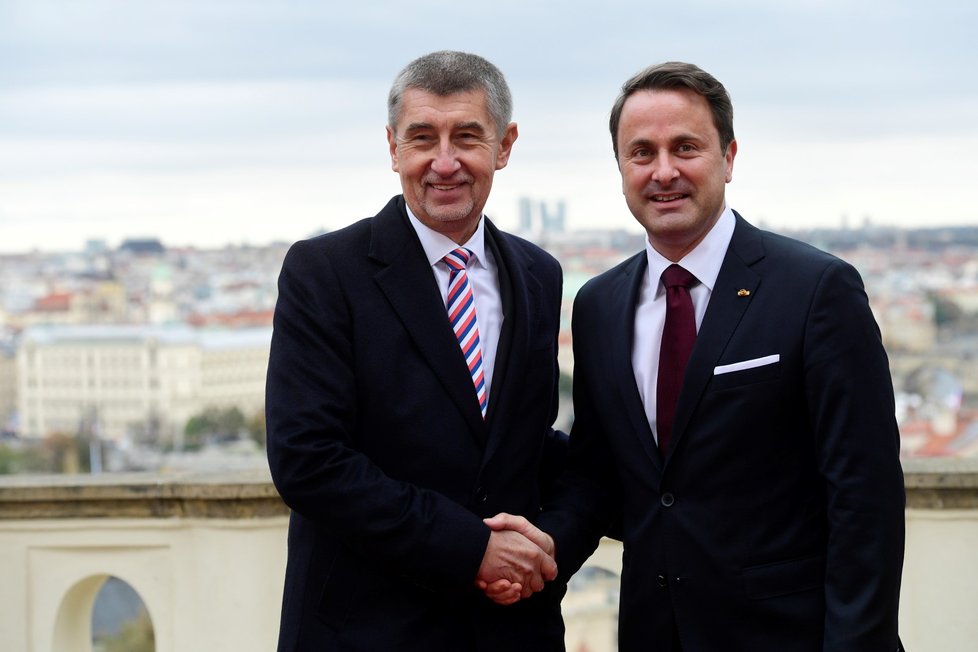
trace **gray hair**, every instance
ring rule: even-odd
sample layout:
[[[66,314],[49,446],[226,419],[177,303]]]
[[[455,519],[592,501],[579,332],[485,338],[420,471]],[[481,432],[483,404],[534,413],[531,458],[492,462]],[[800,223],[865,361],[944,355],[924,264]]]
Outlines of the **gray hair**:
[[[609,124],[615,157],[618,158],[618,148],[617,135],[622,112],[625,101],[634,93],[645,90],[690,90],[705,98],[710,108],[714,124],[719,134],[721,150],[725,153],[729,145],[734,139],[732,102],[728,93],[722,84],[711,75],[693,64],[680,62],[667,62],[651,66],[638,73],[624,83],[611,111]]]
[[[444,50],[430,53],[416,59],[407,65],[395,78],[388,97],[388,125],[394,132],[400,116],[404,92],[411,87],[440,96],[444,96],[482,89],[485,93],[487,110],[500,136],[511,121],[512,113],[512,100],[510,91],[502,72],[494,65],[480,56],[464,52]]]

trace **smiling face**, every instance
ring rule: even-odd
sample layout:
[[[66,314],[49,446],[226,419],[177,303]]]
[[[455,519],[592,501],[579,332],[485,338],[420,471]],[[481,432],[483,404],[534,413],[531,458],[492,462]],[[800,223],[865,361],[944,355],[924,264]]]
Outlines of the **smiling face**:
[[[725,152],[721,150],[719,136],[707,101],[697,93],[687,90],[644,90],[636,92],[625,100],[618,129],[619,166],[626,203],[633,214],[646,231],[653,247],[671,261],[678,261],[701,241],[717,221],[723,209],[725,185],[731,180],[737,142],[732,140]]]
[[[412,212],[422,223],[461,244],[465,242],[475,230],[491,189],[494,172],[507,164],[513,143],[518,135],[515,122],[507,125],[500,135],[486,108],[485,92],[481,90],[441,96],[410,87],[404,92],[396,132],[388,126],[387,133],[393,170],[399,174],[405,199]]]

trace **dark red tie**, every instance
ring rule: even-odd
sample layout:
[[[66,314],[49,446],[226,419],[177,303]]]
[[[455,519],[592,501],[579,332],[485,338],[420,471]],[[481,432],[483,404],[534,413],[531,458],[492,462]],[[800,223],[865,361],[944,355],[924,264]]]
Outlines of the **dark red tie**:
[[[656,399],[656,415],[659,450],[665,455],[671,434],[677,401],[683,381],[685,369],[696,339],[695,317],[689,288],[698,283],[696,277],[678,265],[672,264],[662,273],[662,282],[666,289],[667,309],[660,349]]]

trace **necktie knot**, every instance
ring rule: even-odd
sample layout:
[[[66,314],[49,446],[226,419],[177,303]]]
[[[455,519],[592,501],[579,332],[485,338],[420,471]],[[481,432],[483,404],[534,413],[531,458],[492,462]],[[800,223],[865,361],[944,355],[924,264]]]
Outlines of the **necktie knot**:
[[[453,272],[457,272],[466,268],[473,252],[467,248],[459,247],[443,257],[443,260]]]
[[[663,284],[666,288],[681,287],[689,288],[695,285],[699,282],[695,276],[687,270],[676,264],[672,264],[664,270],[661,277]]]

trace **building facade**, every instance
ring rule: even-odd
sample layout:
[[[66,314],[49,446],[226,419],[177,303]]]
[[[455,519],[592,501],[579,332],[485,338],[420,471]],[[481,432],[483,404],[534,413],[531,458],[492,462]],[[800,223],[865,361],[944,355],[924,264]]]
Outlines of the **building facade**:
[[[264,381],[271,335],[270,327],[229,331],[196,330],[183,324],[152,326],[35,326],[24,330],[15,360],[20,434],[25,437],[41,437],[55,433],[92,435],[104,440],[138,439],[179,445],[187,420],[209,407],[222,408],[236,407],[248,415],[261,410],[264,402]]]

